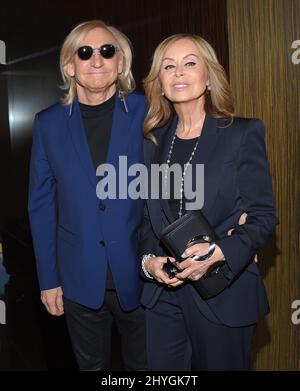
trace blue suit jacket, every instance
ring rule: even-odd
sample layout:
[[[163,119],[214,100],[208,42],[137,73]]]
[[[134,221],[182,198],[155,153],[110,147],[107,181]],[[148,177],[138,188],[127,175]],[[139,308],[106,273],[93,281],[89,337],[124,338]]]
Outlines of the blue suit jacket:
[[[223,267],[226,275],[232,282],[230,286],[217,296],[206,301],[202,300],[194,288],[190,285],[191,299],[196,301],[200,310],[211,321],[232,326],[242,326],[254,323],[269,310],[267,298],[258,267],[253,260],[256,250],[263,246],[267,238],[273,232],[277,222],[273,192],[264,143],[264,128],[261,120],[236,118],[230,126],[226,127],[227,121],[206,116],[202,135],[192,164],[204,163],[204,204],[202,211],[215,230],[219,238],[218,243],[224,254],[228,264]],[[167,254],[159,241],[161,230],[174,220],[167,200],[148,199],[140,232],[140,255],[151,253],[162,256]],[[148,140],[144,141],[145,164],[166,162],[170,145],[178,119],[176,115],[170,123],[154,132],[159,146]],[[144,285],[142,303],[150,308],[156,303],[163,288],[149,279]],[[246,225],[237,226],[238,220],[243,211],[248,214]],[[234,235],[227,237],[227,230],[236,227]]]
[[[92,308],[98,308],[102,305],[105,291],[108,261],[111,268],[119,300],[123,309],[129,310],[139,306],[142,285],[137,264],[137,229],[141,222],[143,211],[143,200],[109,199],[101,201],[97,198],[96,192],[97,180],[83,126],[78,103],[76,99],[73,105],[67,107],[57,104],[37,114],[34,127],[30,175],[30,187],[28,208],[37,263],[37,268],[41,291],[62,285],[65,297]],[[128,114],[124,109],[120,98],[116,98],[107,162],[117,167],[117,184],[119,179],[118,165],[120,156],[127,156],[128,165],[143,162],[143,147],[142,124],[145,113],[144,96],[137,94],[131,94],[126,99]],[[107,208],[98,208],[102,202]]]

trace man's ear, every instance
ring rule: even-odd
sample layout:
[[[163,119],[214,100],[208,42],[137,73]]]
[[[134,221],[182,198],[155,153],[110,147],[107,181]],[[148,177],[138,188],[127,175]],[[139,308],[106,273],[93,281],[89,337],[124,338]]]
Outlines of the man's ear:
[[[75,69],[74,64],[73,62],[69,62],[65,67],[65,70],[68,76],[73,77],[75,74]]]

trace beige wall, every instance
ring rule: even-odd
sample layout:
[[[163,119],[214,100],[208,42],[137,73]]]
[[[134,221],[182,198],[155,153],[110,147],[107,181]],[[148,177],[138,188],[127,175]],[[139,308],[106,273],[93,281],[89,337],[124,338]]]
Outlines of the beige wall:
[[[259,370],[300,370],[300,325],[294,325],[291,321],[291,303],[295,300],[300,300],[300,264],[299,241],[300,209],[299,204],[300,182],[299,178],[300,166],[300,65],[293,64],[291,57],[295,49],[291,48],[292,42],[300,39],[300,0],[227,0],[230,78],[236,100],[236,109],[238,115],[262,118],[266,127],[266,141],[277,202],[278,214],[280,221],[276,234],[276,243],[272,238],[260,255],[260,266],[266,285],[271,307],[271,314],[259,324],[255,345],[255,367]]]

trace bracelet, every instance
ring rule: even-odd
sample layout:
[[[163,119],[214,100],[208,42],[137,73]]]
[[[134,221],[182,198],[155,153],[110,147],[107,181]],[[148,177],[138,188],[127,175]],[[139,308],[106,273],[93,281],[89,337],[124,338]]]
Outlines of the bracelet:
[[[153,276],[146,270],[145,263],[149,258],[153,258],[157,257],[153,254],[146,254],[148,255],[144,255],[142,258],[141,264],[142,270],[146,277],[150,279],[153,279]]]
[[[194,259],[192,260],[203,261],[212,256],[215,250],[216,246],[215,242],[212,242],[210,245],[207,253],[202,255],[195,255],[190,258]]]

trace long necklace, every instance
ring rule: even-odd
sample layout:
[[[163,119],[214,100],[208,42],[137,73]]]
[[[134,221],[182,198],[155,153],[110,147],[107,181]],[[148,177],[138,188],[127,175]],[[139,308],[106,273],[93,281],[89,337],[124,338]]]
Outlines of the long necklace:
[[[179,218],[182,217],[183,202],[183,198],[184,182],[186,173],[188,168],[191,163],[198,145],[201,134],[201,132],[197,138],[197,139],[196,143],[190,156],[187,162],[188,163],[185,163],[180,185],[180,207],[178,215]],[[165,187],[165,192],[166,196],[168,194],[167,189],[167,180],[169,168],[169,166],[171,159],[174,144],[179,124],[178,124],[173,137],[168,154],[165,169],[164,181]]]

